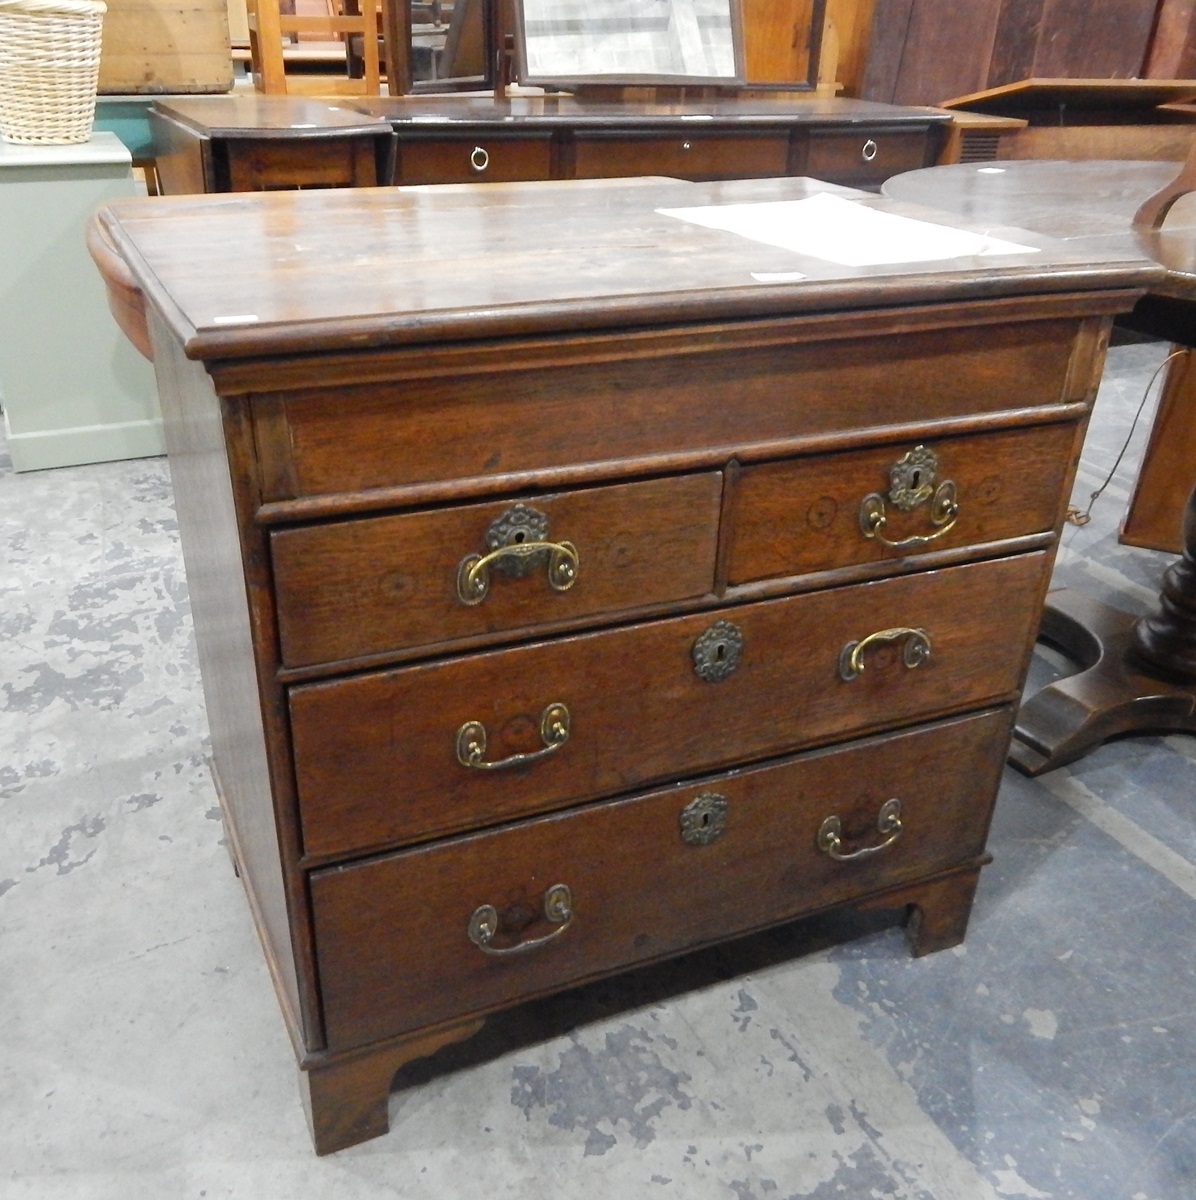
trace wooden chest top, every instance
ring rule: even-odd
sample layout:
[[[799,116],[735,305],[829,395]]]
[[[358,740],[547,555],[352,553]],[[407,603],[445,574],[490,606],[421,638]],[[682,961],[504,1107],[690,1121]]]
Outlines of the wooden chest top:
[[[661,210],[798,201],[821,195],[955,229],[975,228],[956,218],[809,179],[795,178],[698,184],[664,179],[574,181],[161,198],[115,205],[99,218],[106,234],[191,357],[209,360],[551,332],[567,329],[608,329],[1064,291],[1146,287],[1159,269],[1130,250],[1083,251],[1023,230],[991,231],[1028,251],[880,265],[850,265],[681,219]]]

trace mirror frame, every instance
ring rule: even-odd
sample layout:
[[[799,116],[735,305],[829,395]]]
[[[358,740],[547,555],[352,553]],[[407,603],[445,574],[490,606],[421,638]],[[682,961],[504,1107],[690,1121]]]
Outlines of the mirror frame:
[[[515,43],[512,67],[520,83],[527,83],[522,40],[523,0],[466,0],[472,6],[479,6],[486,57],[483,74],[417,81],[412,79],[410,0],[387,0],[382,5],[388,62],[392,69],[391,95],[406,95],[430,92],[475,92],[495,89],[500,83],[499,63],[506,58],[505,41]],[[597,88],[631,86],[642,83],[676,87],[701,86],[729,91],[742,90],[757,92],[817,92],[820,86],[822,43],[829,0],[811,0],[811,21],[808,40],[807,73],[804,79],[752,77],[752,41],[744,19],[744,0],[730,0],[739,36],[736,51],[741,77],[709,80],[672,76],[651,78],[604,75],[583,78],[562,76],[546,82],[546,86],[566,90],[573,86]]]
[[[455,76],[430,80],[415,80],[412,76],[412,28],[410,0],[390,0],[383,4],[384,35],[388,48],[388,67],[393,56],[395,70],[391,95],[406,95],[443,92],[476,92],[492,89],[497,82],[496,65],[502,38],[496,0],[457,0],[461,4],[477,14],[480,20],[484,62],[482,74]]]
[[[755,92],[818,92],[821,86],[823,42],[828,22],[828,10],[833,0],[810,0],[810,9],[806,50],[806,74],[804,78],[794,79],[780,77],[758,78],[752,76],[752,41],[745,11],[744,18],[744,45],[746,78],[743,89]],[[746,6],[749,0],[741,0]],[[768,0],[774,4],[778,0]]]
[[[725,0],[730,23],[734,70],[732,75],[718,76],[660,73],[617,73],[590,72],[535,74],[528,67],[525,0],[514,0],[514,64],[517,81],[522,85],[564,88],[581,85],[634,86],[708,86],[728,88],[745,87],[744,42],[741,0]]]

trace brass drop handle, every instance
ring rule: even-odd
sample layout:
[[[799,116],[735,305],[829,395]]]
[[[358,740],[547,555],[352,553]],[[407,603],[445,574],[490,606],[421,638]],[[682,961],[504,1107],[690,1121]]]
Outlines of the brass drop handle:
[[[861,500],[859,512],[859,525],[863,535],[891,548],[905,548],[924,545],[941,537],[954,527],[959,513],[956,484],[948,478],[938,482],[939,461],[933,450],[919,444],[889,467],[890,490],[886,496],[876,492],[870,493]],[[887,504],[891,504],[902,512],[911,513],[921,505],[928,505],[929,523],[934,531],[893,540],[884,535],[888,520]]]
[[[491,567],[498,569],[509,563],[514,565],[510,574],[522,574],[517,568],[526,560],[539,556],[545,559],[547,570],[547,581],[552,589],[559,592],[567,591],[576,582],[579,564],[579,553],[572,542],[525,541],[499,547],[484,555],[468,555],[459,565],[457,579],[457,594],[461,603],[470,606],[480,604],[488,595]]]
[[[900,837],[903,830],[900,800],[893,798],[886,801],[880,808],[876,823],[878,831],[886,836],[882,842],[845,853],[842,848],[842,826],[840,818],[834,815],[826,817],[818,832],[817,841],[818,849],[837,861],[844,862],[857,861],[877,854],[889,847]]]
[[[902,663],[908,669],[917,668],[930,657],[931,643],[928,633],[923,628],[897,627],[877,631],[858,641],[851,641],[844,645],[839,655],[839,674],[844,681],[852,681],[865,670],[864,656],[868,649],[877,644],[905,639],[902,651]]]
[[[508,947],[495,947],[490,944],[498,931],[499,915],[495,906],[488,904],[481,905],[472,913],[468,926],[467,933],[471,942],[486,954],[495,956],[517,954],[541,948],[564,933],[573,920],[571,891],[566,884],[556,884],[547,889],[544,896],[543,909],[545,918],[558,927],[549,933]]]
[[[459,728],[456,735],[456,753],[458,761],[464,767],[485,770],[506,769],[543,758],[557,751],[568,741],[570,734],[570,712],[564,703],[552,702],[542,711],[540,723],[540,733],[543,749],[515,754],[493,762],[485,761],[487,738],[485,726],[480,721],[468,721]]]
[[[928,511],[929,521],[935,532],[912,535],[896,540],[886,537],[884,531],[888,522],[884,497],[877,493],[872,493],[864,497],[860,504],[859,521],[861,531],[866,538],[873,539],[891,548],[908,548],[927,544],[943,536],[953,528],[957,521],[959,510],[954,482],[946,479],[935,489]]]

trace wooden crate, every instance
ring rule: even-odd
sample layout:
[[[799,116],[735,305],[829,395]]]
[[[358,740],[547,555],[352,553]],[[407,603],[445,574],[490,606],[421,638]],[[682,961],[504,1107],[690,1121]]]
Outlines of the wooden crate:
[[[102,94],[149,93],[153,94],[227,92],[232,88],[233,74],[226,0],[107,0],[108,10],[104,20],[102,50],[98,90]]]

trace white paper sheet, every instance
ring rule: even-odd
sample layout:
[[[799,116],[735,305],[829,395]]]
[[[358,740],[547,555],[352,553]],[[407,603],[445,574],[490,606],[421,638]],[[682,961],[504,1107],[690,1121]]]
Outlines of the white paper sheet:
[[[863,266],[932,261],[979,255],[986,256],[1037,253],[1038,249],[987,236],[880,211],[840,197],[820,193],[802,200],[660,209],[658,213],[707,227],[724,230],[762,243],[847,266]]]

